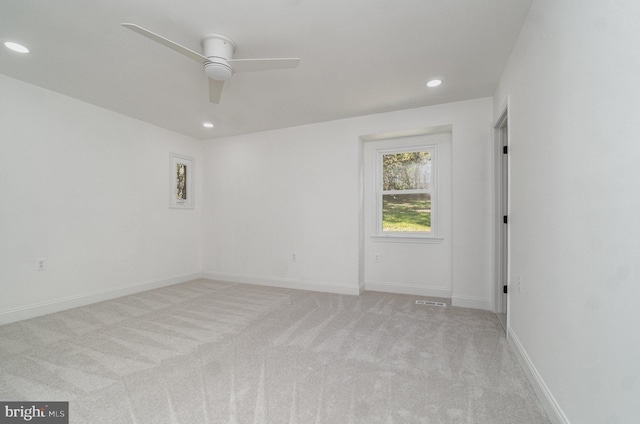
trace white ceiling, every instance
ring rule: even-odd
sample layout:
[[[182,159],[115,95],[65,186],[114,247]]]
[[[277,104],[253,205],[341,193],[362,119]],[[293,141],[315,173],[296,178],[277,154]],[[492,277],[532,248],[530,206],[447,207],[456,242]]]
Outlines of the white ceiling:
[[[207,139],[468,99],[492,96],[532,0],[92,0],[1,0],[0,5],[0,41],[14,40],[29,46],[31,53],[23,56],[0,47],[0,73],[200,139]],[[220,104],[208,103],[207,80],[200,64],[120,26],[123,21],[135,23],[196,51],[201,51],[200,38],[207,33],[222,33],[234,39],[238,46],[235,58],[270,57],[301,57],[298,69],[239,74],[226,84]],[[438,77],[445,82],[438,88],[426,89],[425,82]],[[215,129],[205,129],[200,124],[206,120],[215,122]]]

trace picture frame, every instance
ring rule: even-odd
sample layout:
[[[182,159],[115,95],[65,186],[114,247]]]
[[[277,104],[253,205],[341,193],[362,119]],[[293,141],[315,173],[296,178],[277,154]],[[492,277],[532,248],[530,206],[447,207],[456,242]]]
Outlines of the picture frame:
[[[170,153],[170,208],[193,209],[195,198],[194,191],[195,159],[191,157],[175,153]]]

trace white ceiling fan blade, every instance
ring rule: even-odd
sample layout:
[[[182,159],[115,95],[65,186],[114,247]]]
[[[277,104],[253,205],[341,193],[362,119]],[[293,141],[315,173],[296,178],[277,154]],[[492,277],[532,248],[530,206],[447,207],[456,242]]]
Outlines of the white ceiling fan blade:
[[[208,60],[205,56],[188,48],[178,44],[170,40],[132,23],[122,23],[122,26],[146,37],[175,51],[184,55],[200,63],[202,63]]]
[[[228,61],[235,73],[246,72],[261,71],[296,68],[300,62],[300,58],[262,58],[260,59],[229,59]]]
[[[224,85],[224,81],[214,80],[216,79],[209,78],[209,102],[217,104],[220,102],[222,91]]]

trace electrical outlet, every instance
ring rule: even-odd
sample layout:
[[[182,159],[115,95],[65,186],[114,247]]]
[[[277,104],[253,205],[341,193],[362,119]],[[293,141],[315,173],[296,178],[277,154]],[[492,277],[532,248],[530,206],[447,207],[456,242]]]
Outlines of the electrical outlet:
[[[518,277],[518,292],[521,293],[522,293],[522,277],[520,274]]]
[[[292,262],[296,262],[296,255],[297,254],[293,253],[291,258]]]
[[[42,271],[46,270],[46,258],[39,258],[37,259],[36,260],[36,270],[38,271]]]
[[[380,255],[379,253],[375,253],[374,257],[374,261],[377,263],[380,262]]]

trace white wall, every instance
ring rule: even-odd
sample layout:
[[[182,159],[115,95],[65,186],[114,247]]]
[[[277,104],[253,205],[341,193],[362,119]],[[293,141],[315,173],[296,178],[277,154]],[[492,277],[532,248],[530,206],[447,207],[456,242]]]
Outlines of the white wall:
[[[549,400],[555,422],[588,423],[637,423],[640,417],[640,334],[638,330],[640,289],[640,36],[640,3],[635,0],[536,0],[533,5],[495,96],[495,118],[506,97],[510,95],[511,165],[511,284],[522,276],[522,292],[513,289],[510,298],[510,334],[515,345],[529,361],[529,366]]]
[[[196,157],[196,177],[201,181],[201,142],[76,100],[0,75],[0,255],[0,323],[16,320],[186,279],[201,270],[200,208],[197,197],[195,210],[169,209],[169,153],[174,152]],[[46,258],[46,271],[36,271],[36,258]]]
[[[453,298],[454,304],[491,309],[494,286],[491,281],[491,157],[491,100],[489,98],[355,118],[209,141],[204,147],[204,162],[207,169],[204,185],[205,198],[203,267],[207,275],[214,278],[355,294],[360,291],[362,264],[360,260],[362,203],[361,166],[362,155],[361,136],[452,124],[453,202]]]

